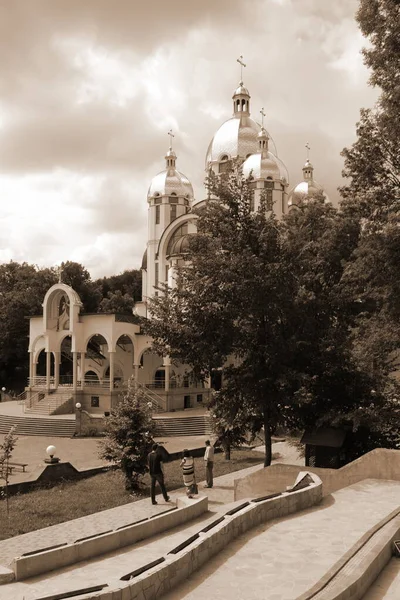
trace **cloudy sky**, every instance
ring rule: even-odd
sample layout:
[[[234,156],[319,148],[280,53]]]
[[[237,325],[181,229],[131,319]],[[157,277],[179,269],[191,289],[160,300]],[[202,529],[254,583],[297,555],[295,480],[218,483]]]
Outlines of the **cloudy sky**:
[[[260,121],[259,109],[265,107],[267,128],[277,145],[278,153],[289,169],[291,187],[301,180],[306,141],[310,142],[316,180],[322,183],[333,201],[337,201],[342,169],[341,149],[353,142],[360,106],[372,106],[377,93],[367,86],[368,73],[363,65],[359,50],[365,44],[354,20],[358,0],[146,0],[0,0],[0,262],[25,261],[47,267],[68,260],[80,261],[95,277],[119,273],[128,268],[139,268],[147,237],[147,190],[152,177],[164,167],[170,127],[175,133],[174,147],[178,156],[178,168],[192,181],[197,199],[203,199],[204,157],[210,140],[221,123],[232,115],[231,96],[241,76],[237,56],[245,56],[244,81],[250,92],[252,117]]]

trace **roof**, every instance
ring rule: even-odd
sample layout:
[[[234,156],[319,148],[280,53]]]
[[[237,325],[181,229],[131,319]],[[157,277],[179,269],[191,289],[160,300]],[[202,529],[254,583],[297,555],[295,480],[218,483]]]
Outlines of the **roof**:
[[[305,431],[300,441],[300,443],[304,444],[337,448],[342,447],[346,436],[346,430],[330,427],[322,427],[314,430]]]

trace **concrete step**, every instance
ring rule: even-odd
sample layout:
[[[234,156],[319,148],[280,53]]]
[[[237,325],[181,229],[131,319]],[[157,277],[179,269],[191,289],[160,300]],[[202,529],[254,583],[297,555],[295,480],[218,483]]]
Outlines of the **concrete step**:
[[[0,434],[7,434],[12,426],[16,426],[15,434],[20,435],[47,436],[62,437],[72,437],[75,431],[75,420],[71,419],[59,419],[53,418],[49,419],[37,417],[19,417],[0,415]]]
[[[209,416],[206,416],[202,416],[175,417],[161,418],[163,417],[157,417],[153,420],[156,422],[156,435],[168,436],[173,437],[188,436],[207,435],[211,434],[211,421]]]

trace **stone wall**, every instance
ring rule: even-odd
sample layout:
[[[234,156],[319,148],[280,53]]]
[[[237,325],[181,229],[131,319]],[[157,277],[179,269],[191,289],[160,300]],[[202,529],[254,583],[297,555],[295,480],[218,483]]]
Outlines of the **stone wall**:
[[[314,473],[322,480],[324,496],[365,479],[400,480],[400,450],[391,450],[379,448],[368,453],[339,469],[330,469],[307,467],[307,471]],[[258,470],[244,478],[234,482],[234,495],[236,501],[259,494],[264,494],[284,491],[300,471],[304,470],[304,466],[276,464],[266,468]]]

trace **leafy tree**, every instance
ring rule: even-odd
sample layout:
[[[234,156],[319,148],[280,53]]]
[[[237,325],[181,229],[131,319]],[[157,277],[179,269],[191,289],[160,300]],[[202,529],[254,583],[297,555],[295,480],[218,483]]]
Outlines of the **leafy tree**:
[[[9,380],[13,378],[17,367],[26,377],[28,366],[28,346],[27,339],[29,331],[29,322],[25,317],[41,314],[43,298],[49,287],[55,283],[57,279],[53,269],[40,269],[34,265],[30,265],[26,263],[11,262],[0,266],[0,370],[5,378]]]
[[[283,401],[282,380],[288,377],[288,346],[286,336],[292,322],[291,301],[296,283],[289,265],[279,261],[282,249],[278,223],[273,214],[266,215],[265,210],[255,214],[250,211],[252,192],[251,186],[234,171],[223,180],[210,180],[211,191],[220,201],[210,202],[198,220],[198,233],[190,242],[189,263],[179,271],[178,285],[150,303],[151,319],[143,325],[153,338],[155,348],[189,363],[197,375],[209,374],[212,369],[228,362],[229,368],[225,367],[224,380],[238,399],[245,398],[249,411],[259,415],[265,431],[266,465],[271,462],[271,431],[281,420],[280,405]]]
[[[112,313],[131,314],[134,303],[133,297],[126,293],[122,294],[121,290],[117,290],[114,292],[108,292],[107,297],[103,299],[100,303],[99,308],[99,312],[106,313]]]
[[[107,299],[120,292],[122,296],[129,296],[131,299],[133,307],[134,302],[141,300],[142,289],[142,278],[140,270],[125,270],[123,273],[100,279],[96,281],[96,284],[101,286],[102,296]],[[101,312],[106,312],[106,309],[101,309]],[[131,313],[131,306],[129,311]]]
[[[363,51],[365,63],[372,71],[370,81],[371,85],[379,87],[382,91],[379,100],[373,109],[362,109],[360,121],[357,125],[357,139],[351,148],[342,150],[345,161],[344,176],[350,178],[350,183],[341,189],[343,197],[352,199],[357,198],[364,215],[385,220],[394,213],[398,213],[398,206],[400,194],[400,154],[398,150],[398,142],[400,135],[400,122],[398,117],[400,110],[400,5],[398,0],[361,0],[357,18],[362,33],[369,39],[371,46]]]
[[[2,444],[0,444],[0,478],[5,480],[5,489],[6,507],[7,517],[9,517],[9,496],[8,492],[9,478],[9,463],[12,457],[12,453],[15,447],[16,443],[18,439],[15,435],[16,426],[13,426],[10,430],[5,436]]]
[[[186,265],[180,268],[175,288],[162,288],[163,294],[150,301],[151,320],[144,321],[144,328],[154,339],[154,348],[187,362],[200,374],[209,374],[212,368],[224,365],[221,421],[230,422],[230,413],[226,411],[225,400],[229,397],[233,407],[243,406],[253,420],[253,426],[264,427],[266,467],[271,462],[271,433],[280,425],[298,427],[325,424],[344,424],[357,429],[354,410],[370,410],[371,404],[380,412],[385,402],[385,379],[381,373],[366,374],[353,356],[353,340],[349,334],[357,319],[354,298],[343,285],[343,278],[358,246],[362,228],[361,216],[349,206],[341,212],[317,198],[294,210],[280,222],[262,208],[258,213],[251,213],[251,182],[243,180],[237,171],[222,179],[210,181],[214,198],[198,217],[198,234],[192,236]],[[374,389],[378,392],[373,403],[370,396]]]
[[[102,294],[101,289],[98,283],[92,281],[89,271],[79,263],[69,261],[61,263],[62,275],[62,282],[71,287],[77,292],[83,304],[83,312],[88,313],[93,313],[97,312],[100,303],[102,299]]]
[[[122,470],[126,479],[126,489],[138,489],[142,476],[148,471],[147,458],[153,444],[154,424],[151,415],[151,409],[141,389],[135,387],[135,383],[131,378],[129,382],[127,391],[123,394],[120,401],[107,419],[106,438],[101,444],[100,457],[117,464]]]
[[[246,409],[246,402],[240,402],[238,403],[231,401],[238,396],[230,390],[228,386],[217,392],[214,392],[210,407],[212,430],[217,439],[215,445],[221,445],[224,451],[226,460],[230,460],[231,456],[231,448],[240,446],[248,441],[248,432],[254,429],[259,430],[259,425],[254,417]]]

